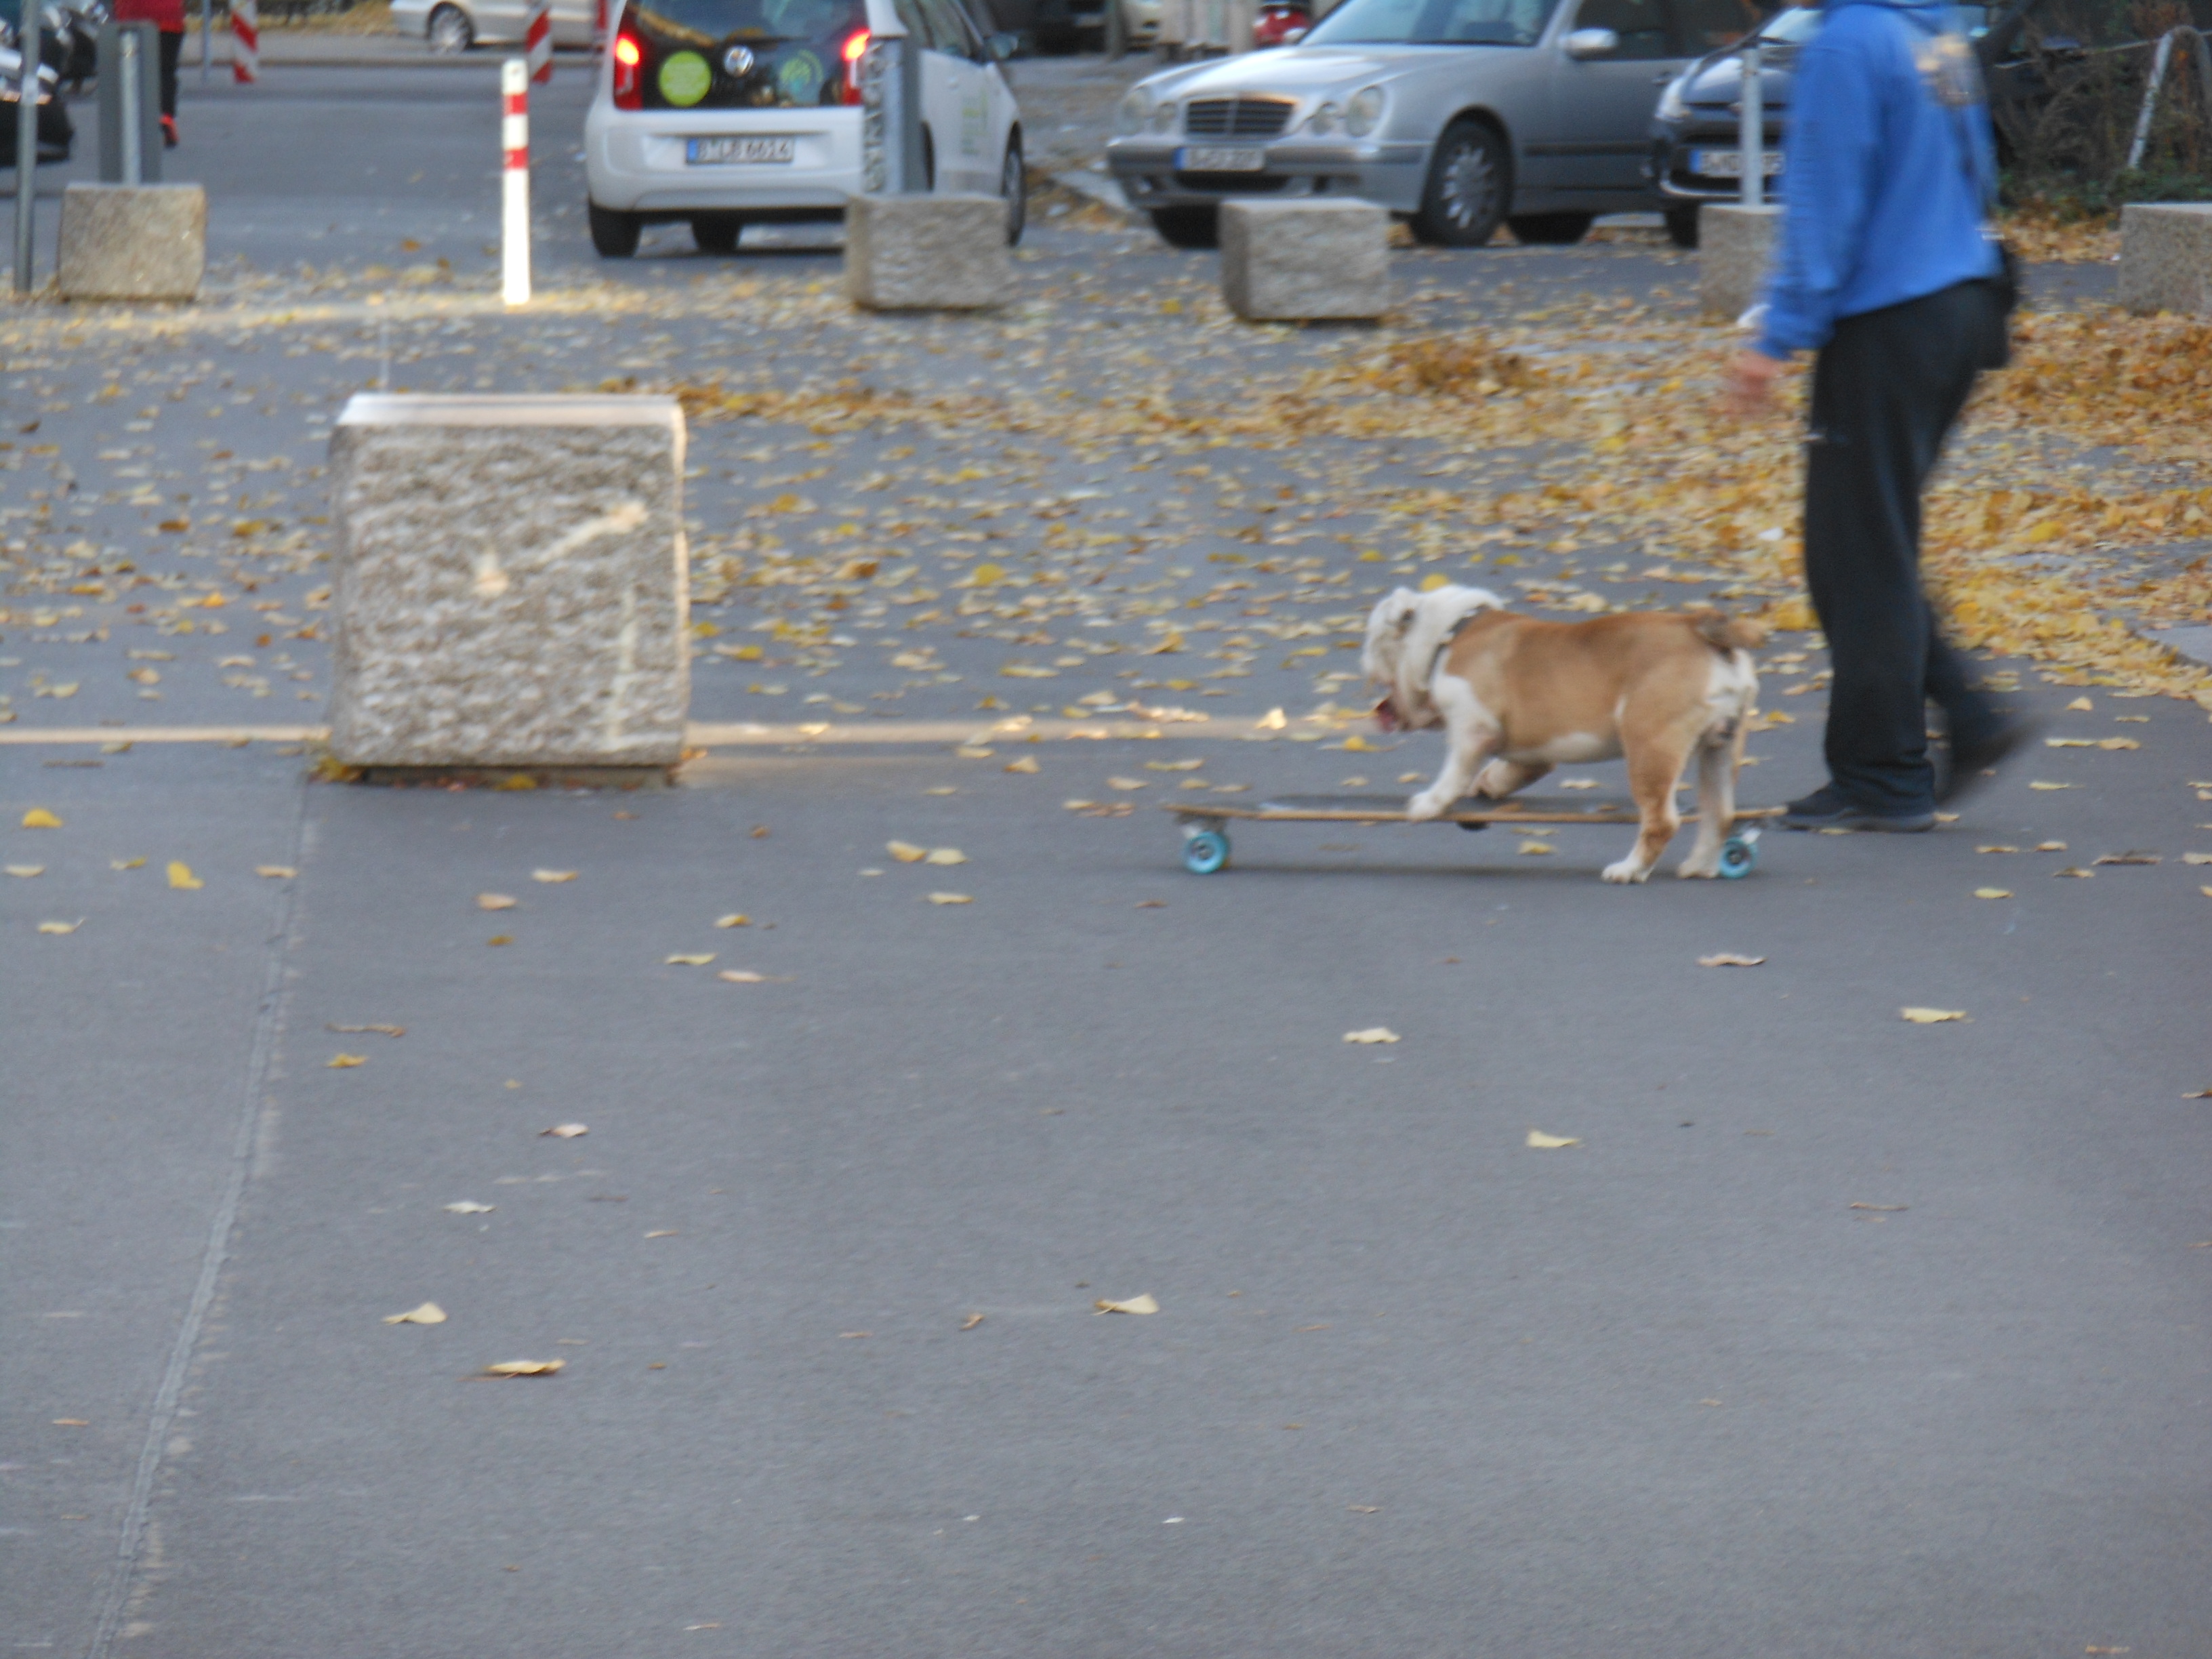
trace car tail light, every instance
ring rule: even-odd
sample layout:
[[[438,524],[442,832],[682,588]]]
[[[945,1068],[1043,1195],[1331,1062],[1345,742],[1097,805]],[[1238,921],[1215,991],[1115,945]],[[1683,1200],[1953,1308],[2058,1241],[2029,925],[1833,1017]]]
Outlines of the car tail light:
[[[646,51],[642,40],[625,21],[612,43],[612,97],[616,107],[626,110],[641,110]]]
[[[862,27],[848,36],[842,46],[840,54],[846,72],[840,100],[848,105],[857,105],[864,100],[860,84],[861,64],[872,36],[867,29]]]

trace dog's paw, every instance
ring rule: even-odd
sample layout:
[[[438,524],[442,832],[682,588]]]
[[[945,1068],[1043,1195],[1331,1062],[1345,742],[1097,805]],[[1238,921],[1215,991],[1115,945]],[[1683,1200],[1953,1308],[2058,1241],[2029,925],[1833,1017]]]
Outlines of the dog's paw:
[[[1607,883],[1625,884],[1643,883],[1647,880],[1650,873],[1648,867],[1641,866],[1632,855],[1605,867],[1601,872],[1602,879]]]
[[[1441,816],[1452,803],[1431,791],[1413,797],[1408,803],[1407,813],[1407,821],[1417,822],[1432,820]]]
[[[1702,878],[1717,878],[1719,874],[1719,857],[1717,850],[1712,854],[1702,856],[1693,855],[1686,859],[1677,869],[1678,877],[1684,879]]]

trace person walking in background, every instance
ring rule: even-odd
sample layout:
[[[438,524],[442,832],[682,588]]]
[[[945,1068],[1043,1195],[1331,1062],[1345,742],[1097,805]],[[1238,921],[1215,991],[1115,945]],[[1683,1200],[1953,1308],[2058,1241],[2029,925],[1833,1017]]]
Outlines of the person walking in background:
[[[1794,352],[1814,349],[1803,541],[1808,589],[1831,651],[1833,678],[1824,745],[1829,782],[1788,806],[1787,827],[1926,830],[1936,809],[2020,745],[2030,726],[2002,713],[1970,679],[1967,662],[1945,639],[1920,581],[1922,493],[1979,369],[2004,363],[2010,264],[1984,225],[1996,168],[1978,64],[1945,6],[1905,0],[1827,0],[1822,27],[1801,52],[1791,93],[1783,231],[1757,345],[1737,355],[1727,374],[1731,404],[1740,415],[1759,411]],[[1929,754],[1926,703],[1942,708],[1951,759],[1939,779]]]
[[[112,15],[118,23],[152,21],[159,34],[159,98],[164,147],[174,149],[180,141],[175,117],[179,58],[186,26],[184,0],[113,0]]]

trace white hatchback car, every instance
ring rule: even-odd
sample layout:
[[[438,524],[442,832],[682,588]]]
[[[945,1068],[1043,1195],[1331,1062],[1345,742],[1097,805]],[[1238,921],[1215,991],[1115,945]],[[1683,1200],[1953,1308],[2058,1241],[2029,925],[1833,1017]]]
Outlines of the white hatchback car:
[[[645,224],[687,220],[702,252],[731,252],[745,223],[836,219],[862,184],[860,62],[873,30],[904,31],[921,44],[924,170],[933,191],[1003,195],[1008,201],[1009,240],[1018,240],[1024,224],[1024,174],[1019,110],[998,64],[1014,40],[979,31],[958,0],[609,0],[614,22],[608,56],[585,126],[589,223],[593,246],[604,258],[634,254]]]

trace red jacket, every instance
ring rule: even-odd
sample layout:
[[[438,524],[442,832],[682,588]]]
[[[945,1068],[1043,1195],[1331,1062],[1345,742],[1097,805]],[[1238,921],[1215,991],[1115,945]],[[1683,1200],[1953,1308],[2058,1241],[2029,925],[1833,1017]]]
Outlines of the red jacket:
[[[187,27],[184,0],[113,0],[112,15],[117,22],[152,21],[160,33],[182,33]]]

